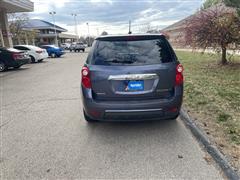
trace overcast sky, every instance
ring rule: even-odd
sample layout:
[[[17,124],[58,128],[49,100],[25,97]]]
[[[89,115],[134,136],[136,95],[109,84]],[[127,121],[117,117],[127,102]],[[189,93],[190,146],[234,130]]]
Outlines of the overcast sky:
[[[74,13],[77,14],[78,34],[81,35],[87,35],[88,33],[86,22],[89,22],[90,35],[96,35],[104,30],[111,34],[122,34],[128,32],[128,21],[131,20],[132,24],[132,31],[137,33],[138,32],[144,31],[150,27],[161,29],[178,21],[194,13],[200,7],[204,0],[32,0],[34,3],[35,12],[30,13],[30,18],[36,18],[48,21],[53,22],[52,18],[49,14],[50,11],[55,11],[56,24],[65,28],[68,29],[68,33],[73,34],[75,33],[75,28],[74,17],[70,14]]]

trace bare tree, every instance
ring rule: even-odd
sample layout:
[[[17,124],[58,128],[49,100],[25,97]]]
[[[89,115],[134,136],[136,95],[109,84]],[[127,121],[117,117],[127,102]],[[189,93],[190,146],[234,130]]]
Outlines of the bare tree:
[[[226,65],[227,61],[227,50],[230,46],[235,47],[240,44],[240,19],[237,14],[235,9],[227,7],[222,4],[220,4],[206,10],[202,10],[195,15],[190,18],[187,23],[187,27],[185,28],[186,40],[187,45],[191,45],[194,48],[201,48],[205,49],[210,47],[217,51],[220,50],[222,54],[221,63]]]
[[[9,21],[10,19],[9,25],[10,31],[13,37],[14,42],[15,41],[17,41],[18,44],[21,44],[22,40],[25,44],[28,44],[27,40],[30,39],[28,40],[32,39],[31,40],[35,39],[37,32],[36,30],[26,29],[25,30],[24,26],[29,20],[29,16],[25,13],[18,14],[16,13],[11,13],[13,14],[9,14]],[[33,43],[32,41],[31,43]]]
[[[238,13],[239,17],[240,15],[240,0],[205,0],[205,1],[202,6],[202,9],[206,9],[218,4],[222,3],[229,7],[232,7],[236,9]]]

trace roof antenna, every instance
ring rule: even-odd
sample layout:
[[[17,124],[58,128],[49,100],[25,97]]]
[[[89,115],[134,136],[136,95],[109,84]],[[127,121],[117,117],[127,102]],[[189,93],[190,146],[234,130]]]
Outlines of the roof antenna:
[[[131,29],[131,20],[129,20],[129,30],[128,34],[132,34]]]

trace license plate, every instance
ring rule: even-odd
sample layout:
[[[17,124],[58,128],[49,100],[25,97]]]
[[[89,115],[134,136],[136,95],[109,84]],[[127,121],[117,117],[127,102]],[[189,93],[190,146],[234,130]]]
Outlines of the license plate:
[[[127,90],[132,91],[139,91],[144,90],[144,81],[140,80],[138,81],[129,81],[127,88]]]

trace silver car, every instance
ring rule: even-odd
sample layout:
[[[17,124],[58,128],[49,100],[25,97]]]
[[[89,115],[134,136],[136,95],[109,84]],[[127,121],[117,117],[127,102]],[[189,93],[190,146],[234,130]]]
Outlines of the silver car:
[[[90,51],[86,62],[82,69],[81,88],[82,92],[83,110],[85,118],[88,122],[99,121],[132,121],[149,120],[172,119],[176,119],[179,114],[182,102],[183,94],[183,67],[179,62],[172,48],[164,35],[159,34],[155,35],[151,34],[146,34],[142,35],[103,36],[96,38]]]

